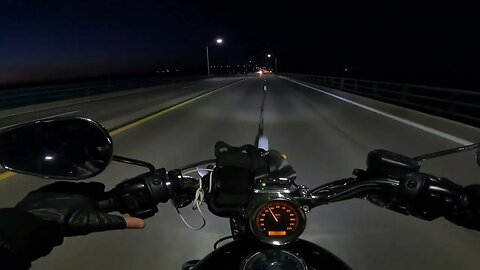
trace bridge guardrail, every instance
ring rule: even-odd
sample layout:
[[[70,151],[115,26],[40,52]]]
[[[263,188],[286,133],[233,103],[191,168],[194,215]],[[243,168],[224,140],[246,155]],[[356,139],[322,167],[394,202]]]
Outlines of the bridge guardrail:
[[[102,81],[82,83],[61,85],[32,87],[4,90],[0,90],[0,110],[4,110],[24,106],[55,101],[63,100],[109,93],[137,88],[147,87],[164,84],[205,78],[208,76],[192,76],[190,77],[153,78],[148,79],[116,80]]]
[[[381,81],[363,80],[348,78],[288,73],[282,73],[282,75],[301,81],[344,91],[380,100],[386,102],[447,118],[479,127],[480,125],[480,90],[476,91],[459,89],[453,89],[418,85],[394,83]]]

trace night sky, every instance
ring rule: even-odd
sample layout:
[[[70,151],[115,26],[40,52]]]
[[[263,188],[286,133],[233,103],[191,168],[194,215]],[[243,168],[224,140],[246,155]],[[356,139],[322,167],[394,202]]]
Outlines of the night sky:
[[[226,42],[222,47],[211,46],[212,64],[235,65],[251,61],[263,65],[266,61],[265,53],[271,53],[278,57],[279,71],[309,73],[475,89],[480,89],[479,62],[480,51],[479,32],[480,20],[475,7],[455,1],[441,1],[416,3],[404,1],[355,2],[335,1],[331,4],[326,1],[146,1],[101,0],[93,1],[54,1],[0,0],[0,87],[21,83],[126,74],[150,74],[159,69],[172,68],[193,73],[205,72],[205,45],[222,36]]]

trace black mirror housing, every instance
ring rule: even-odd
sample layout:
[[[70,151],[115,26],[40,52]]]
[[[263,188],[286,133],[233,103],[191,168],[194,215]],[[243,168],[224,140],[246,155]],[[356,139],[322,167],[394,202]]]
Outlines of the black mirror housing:
[[[0,165],[8,170],[20,173],[53,179],[78,180],[90,178],[104,171],[112,158],[113,152],[112,140],[107,130],[91,119],[79,117],[40,120],[18,125],[7,129],[0,133]]]

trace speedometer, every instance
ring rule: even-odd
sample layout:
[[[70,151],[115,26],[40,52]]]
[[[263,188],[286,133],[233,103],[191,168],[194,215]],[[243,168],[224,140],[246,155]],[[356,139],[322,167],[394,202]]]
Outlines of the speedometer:
[[[287,244],[296,239],[302,234],[305,227],[305,215],[298,205],[287,200],[277,200],[269,201],[257,208],[250,222],[250,226],[255,235],[262,241],[270,244],[279,245]]]

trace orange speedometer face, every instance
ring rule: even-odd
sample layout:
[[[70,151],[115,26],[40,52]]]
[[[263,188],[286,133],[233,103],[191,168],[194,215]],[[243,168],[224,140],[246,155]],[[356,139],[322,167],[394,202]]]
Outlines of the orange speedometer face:
[[[288,201],[282,200],[274,200],[266,203],[257,209],[254,219],[251,224],[254,232],[260,240],[274,244],[285,244],[297,238],[303,231],[305,220],[303,212],[299,208],[298,206]]]

